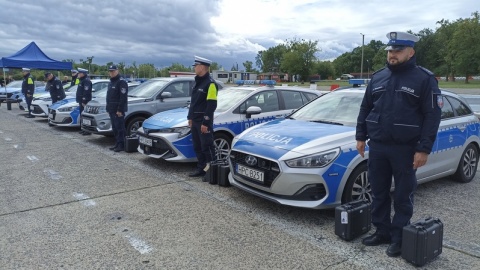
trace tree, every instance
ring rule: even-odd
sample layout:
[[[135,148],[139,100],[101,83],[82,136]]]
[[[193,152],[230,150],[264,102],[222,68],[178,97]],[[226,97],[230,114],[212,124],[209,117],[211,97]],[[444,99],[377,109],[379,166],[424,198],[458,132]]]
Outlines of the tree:
[[[287,48],[285,44],[280,44],[276,46],[271,48],[270,48],[265,51],[259,51],[256,57],[256,60],[257,66],[260,66],[263,72],[270,72],[274,70],[279,71],[279,69],[285,53],[287,52]]]
[[[333,63],[329,61],[318,61],[314,64],[313,73],[320,75],[320,78],[325,79],[331,77],[332,79],[335,75],[335,69]]]
[[[287,72],[290,74],[296,74],[300,75],[302,80],[307,80],[312,73],[313,68],[314,64],[317,59],[315,55],[319,50],[317,47],[318,41],[313,41],[301,39],[301,40],[293,39],[288,41],[286,46],[287,50],[284,54],[283,59],[280,66],[280,70]]]
[[[245,72],[254,72],[253,67],[252,69],[253,63],[254,62],[248,61],[247,61],[243,63],[243,65],[245,68]]]
[[[216,62],[212,62],[210,66],[210,71],[215,70],[220,70],[221,66],[222,65],[220,65]]]

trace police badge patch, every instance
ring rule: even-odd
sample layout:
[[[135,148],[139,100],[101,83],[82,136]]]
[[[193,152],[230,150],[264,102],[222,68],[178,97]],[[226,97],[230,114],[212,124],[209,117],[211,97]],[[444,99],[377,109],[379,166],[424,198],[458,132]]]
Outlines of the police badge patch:
[[[126,93],[126,88],[121,88],[121,93],[124,94]]]
[[[88,85],[87,87],[86,85],[84,88],[85,91],[88,91],[89,89]]]
[[[58,85],[55,87],[58,89],[61,87]]]
[[[437,95],[437,105],[440,109],[443,108],[444,103],[443,98],[443,96],[441,95]]]

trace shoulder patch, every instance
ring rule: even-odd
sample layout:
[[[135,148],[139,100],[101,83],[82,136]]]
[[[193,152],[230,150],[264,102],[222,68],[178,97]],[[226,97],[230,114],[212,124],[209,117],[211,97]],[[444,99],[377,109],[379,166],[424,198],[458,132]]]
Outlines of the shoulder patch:
[[[428,74],[429,75],[434,76],[434,73],[427,69],[421,66],[418,66],[420,70],[421,70]]]

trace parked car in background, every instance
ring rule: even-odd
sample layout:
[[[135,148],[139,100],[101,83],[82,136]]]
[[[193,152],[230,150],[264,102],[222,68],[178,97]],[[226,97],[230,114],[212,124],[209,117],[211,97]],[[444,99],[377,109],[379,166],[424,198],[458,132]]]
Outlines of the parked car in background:
[[[331,208],[349,201],[364,199],[371,200],[371,190],[367,172],[368,145],[363,159],[357,152],[355,139],[356,121],[366,88],[354,88],[334,91],[324,95],[306,105],[284,119],[275,120],[252,127],[234,138],[229,158],[231,171],[228,178],[232,185],[247,192],[284,205],[308,208]],[[416,173],[418,184],[448,176],[460,182],[470,182],[475,176],[479,160],[480,134],[480,122],[464,98],[451,92],[442,90],[444,104],[442,110],[441,121],[435,143],[426,165],[418,169]]]
[[[127,135],[135,134],[137,130],[142,125],[143,121],[158,112],[180,107],[186,106],[190,99],[191,92],[194,81],[194,77],[160,77],[151,79],[128,91],[128,110],[125,114],[125,119]],[[82,130],[96,134],[105,135],[109,135],[113,134],[109,115],[106,111],[106,101],[104,97],[99,99],[90,101],[85,108],[82,114],[82,122],[81,124]],[[218,82],[221,89],[224,83]]]
[[[15,103],[17,103],[22,99],[23,95],[21,91],[22,83],[24,81],[18,80],[20,81],[13,81],[4,87],[0,88],[0,102],[4,102],[9,101]],[[42,81],[34,81],[35,85],[35,89],[34,94],[42,93],[46,92],[45,89],[46,84]]]
[[[252,85],[226,88],[218,93],[217,109],[214,114],[214,139],[217,150],[217,159],[226,159],[230,150],[233,137],[251,126],[282,117],[297,109],[325,92],[298,87],[280,86],[272,86],[276,81],[260,81],[272,85],[266,86]],[[161,158],[168,161],[177,162],[189,162],[197,160],[193,147],[192,138],[187,118],[188,112],[188,107],[184,107],[158,113],[144,121],[142,127],[138,129],[139,143],[138,151],[152,158]]]

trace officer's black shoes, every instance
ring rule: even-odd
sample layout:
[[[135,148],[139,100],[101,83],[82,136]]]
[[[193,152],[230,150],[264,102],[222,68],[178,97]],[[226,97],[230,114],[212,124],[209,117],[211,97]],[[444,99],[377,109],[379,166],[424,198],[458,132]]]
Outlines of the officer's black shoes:
[[[372,235],[367,237],[362,240],[362,243],[367,246],[377,246],[383,244],[389,244],[390,242],[390,236],[380,233],[377,231]]]
[[[189,174],[188,176],[191,177],[201,177],[205,175],[207,173],[203,170],[197,169],[199,170],[197,170],[194,172]]]
[[[390,257],[399,257],[397,256],[401,255],[401,243],[393,243],[391,244],[390,244],[386,251],[386,254]]]
[[[85,132],[82,130],[77,133],[82,134]]]
[[[88,132],[85,131],[81,134],[85,136],[86,135],[92,135],[90,134],[92,133]]]
[[[35,118],[35,116],[30,114],[29,114],[24,117],[28,118]]]
[[[118,152],[125,151],[124,146],[120,146],[122,145],[118,146],[112,150],[115,152]]]
[[[117,148],[117,144],[115,145],[114,146],[109,148],[109,150],[113,150],[112,151],[116,148]]]

